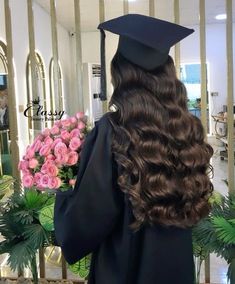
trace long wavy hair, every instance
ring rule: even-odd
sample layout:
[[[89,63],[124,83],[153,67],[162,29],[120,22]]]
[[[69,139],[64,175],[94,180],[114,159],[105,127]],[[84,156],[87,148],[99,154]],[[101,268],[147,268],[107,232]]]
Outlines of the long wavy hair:
[[[137,230],[144,224],[154,224],[171,225],[184,228],[192,226],[209,213],[210,207],[208,200],[213,190],[213,186],[209,177],[209,172],[214,170],[209,162],[213,154],[213,149],[205,140],[205,134],[201,121],[187,110],[187,95],[185,87],[181,81],[177,79],[174,63],[170,56],[165,64],[152,71],[146,71],[130,62],[117,52],[112,60],[111,67],[112,81],[114,89],[109,106],[115,107],[115,111],[109,113],[109,118],[113,127],[112,150],[119,169],[118,184],[120,188],[128,197],[133,211],[134,221],[131,225],[132,229]]]

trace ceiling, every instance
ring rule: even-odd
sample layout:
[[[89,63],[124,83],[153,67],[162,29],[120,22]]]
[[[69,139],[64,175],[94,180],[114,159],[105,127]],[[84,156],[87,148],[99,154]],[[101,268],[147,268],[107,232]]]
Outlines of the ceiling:
[[[99,23],[99,0],[80,0],[81,22],[81,31],[95,31]],[[56,0],[57,21],[69,31],[74,31],[74,0]],[[183,25],[190,26],[199,24],[199,0],[180,0],[180,23]],[[217,14],[225,13],[225,0],[206,0],[206,21],[208,24],[215,23],[222,23],[225,21],[219,21],[214,18]],[[174,8],[173,0],[155,0],[155,16],[167,20],[173,21],[174,15],[173,6]],[[119,16],[123,14],[123,0],[105,0],[105,19],[107,20]],[[129,0],[129,13],[139,13],[148,15],[149,0]],[[49,13],[50,11],[50,1],[46,0],[33,0]],[[233,5],[233,18],[235,21],[235,5]]]

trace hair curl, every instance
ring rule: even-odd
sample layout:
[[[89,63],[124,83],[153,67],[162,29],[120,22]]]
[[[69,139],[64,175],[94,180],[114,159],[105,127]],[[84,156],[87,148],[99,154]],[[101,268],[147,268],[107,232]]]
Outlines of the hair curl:
[[[170,56],[165,64],[152,71],[146,71],[130,62],[117,52],[112,61],[111,66],[112,80],[114,91],[109,106],[115,105],[116,111],[108,113],[113,129],[112,150],[116,161],[120,170],[118,180],[118,185],[123,192],[128,195],[132,208],[135,220],[131,226],[134,230],[138,230],[142,224],[152,224],[172,225],[180,227],[189,227],[193,225],[209,213],[210,207],[208,200],[213,190],[213,186],[208,175],[209,169],[214,170],[209,163],[213,152],[212,147],[204,141],[205,136],[203,127],[200,120],[189,112],[187,108],[187,95],[185,87],[182,82],[177,79],[174,63]]]

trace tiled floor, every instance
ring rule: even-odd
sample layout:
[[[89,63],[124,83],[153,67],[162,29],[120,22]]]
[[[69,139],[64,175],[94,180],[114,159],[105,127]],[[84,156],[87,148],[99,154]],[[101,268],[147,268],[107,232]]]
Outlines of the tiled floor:
[[[212,137],[208,139],[209,143],[213,146],[215,153],[212,160],[212,164],[214,168],[214,175],[213,182],[215,190],[220,192],[223,194],[227,194],[227,187],[223,180],[227,178],[227,160],[221,161],[219,154],[219,151],[224,149],[221,144],[219,146],[219,141]],[[211,255],[210,260],[210,273],[211,283],[226,284],[227,282],[226,280],[227,266],[226,262],[221,259],[216,257],[215,255]],[[51,263],[47,263],[46,274],[48,278],[61,278],[61,268]],[[0,256],[0,266],[1,276],[8,276],[13,277],[17,275],[9,270],[7,266],[6,261],[6,256]],[[202,266],[201,281],[204,284],[204,266]],[[68,270],[68,277],[74,279],[79,279],[70,272]],[[26,271],[26,275],[29,275],[29,271]]]

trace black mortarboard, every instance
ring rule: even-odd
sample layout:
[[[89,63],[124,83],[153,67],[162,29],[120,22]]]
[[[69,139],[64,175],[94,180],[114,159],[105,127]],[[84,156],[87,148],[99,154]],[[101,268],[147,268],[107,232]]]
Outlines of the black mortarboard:
[[[172,23],[148,16],[136,14],[129,14],[101,23],[98,27],[101,31],[101,100],[106,100],[106,88],[105,55],[105,35],[104,30],[120,35],[118,47],[118,51],[127,59],[131,62],[147,70],[152,70],[165,63],[168,57],[170,48],[178,42],[189,35],[194,32],[194,30]]]

